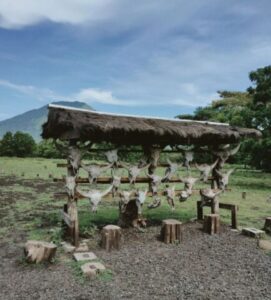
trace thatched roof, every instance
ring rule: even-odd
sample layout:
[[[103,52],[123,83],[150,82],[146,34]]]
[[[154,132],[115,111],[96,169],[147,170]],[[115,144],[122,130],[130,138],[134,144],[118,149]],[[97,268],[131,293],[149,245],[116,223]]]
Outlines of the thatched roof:
[[[48,121],[43,125],[42,137],[67,140],[73,139],[83,141],[89,140],[93,142],[110,142],[115,144],[130,145],[164,145],[187,144],[220,144],[235,143],[244,138],[248,137],[257,138],[261,136],[260,132],[254,129],[249,129],[234,127],[227,124],[210,122],[204,122],[187,120],[169,119],[111,114],[54,105],[49,105]]]

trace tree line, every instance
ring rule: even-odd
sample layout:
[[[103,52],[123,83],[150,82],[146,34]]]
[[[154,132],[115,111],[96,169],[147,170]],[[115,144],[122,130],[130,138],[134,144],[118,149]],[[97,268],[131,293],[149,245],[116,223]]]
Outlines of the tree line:
[[[1,141],[0,142],[0,156],[21,157],[33,157],[56,158],[60,158],[63,156],[60,152],[56,147],[52,140],[43,140],[37,144],[31,135],[23,132],[18,131],[14,134],[11,132],[6,132]]]
[[[253,128],[257,129],[262,132],[263,138],[258,140],[251,139],[247,139],[243,142],[240,150],[238,154],[234,159],[234,162],[248,164],[257,168],[263,169],[271,171],[271,66],[267,66],[250,72],[249,77],[252,85],[244,92],[234,91],[217,91],[221,99],[213,101],[210,105],[203,107],[198,107],[192,115],[178,115],[177,117],[182,119],[203,120],[215,121],[227,123],[234,126]]]

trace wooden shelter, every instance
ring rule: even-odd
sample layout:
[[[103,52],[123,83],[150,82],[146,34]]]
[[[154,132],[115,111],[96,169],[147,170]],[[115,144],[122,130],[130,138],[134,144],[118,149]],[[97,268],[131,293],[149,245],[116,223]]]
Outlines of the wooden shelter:
[[[42,137],[46,139],[50,138],[57,139],[68,142],[73,152],[77,142],[108,143],[115,145],[115,147],[124,149],[128,146],[142,146],[142,151],[147,159],[149,166],[148,170],[149,174],[154,174],[155,169],[158,165],[159,155],[167,145],[172,148],[181,145],[211,146],[218,149],[220,145],[234,144],[239,142],[245,138],[259,138],[262,134],[254,129],[240,128],[227,124],[212,122],[172,119],[167,119],[151,117],[112,114],[55,105],[49,105],[48,121],[43,125]],[[74,190],[69,192],[69,200],[63,212],[64,219],[70,227],[70,231],[74,238],[74,243],[78,245],[79,236],[78,229],[77,201],[78,197],[74,185],[71,181],[70,184]],[[71,154],[67,155],[68,163],[67,165],[69,178],[75,177],[75,184],[81,182],[88,182],[88,179],[76,178],[77,171],[70,159]],[[98,183],[111,183],[111,178],[98,178]],[[151,179],[147,177],[139,177],[139,182],[151,183]],[[129,182],[129,178],[125,177],[120,179],[120,183]],[[178,179],[173,177],[167,182],[180,182]],[[152,195],[158,196],[164,193],[160,192],[152,192]],[[80,167],[80,158],[77,158],[78,167]],[[135,219],[130,222],[136,225]],[[137,219],[142,222],[141,216]],[[176,150],[180,152],[177,147]]]
[[[254,129],[240,128],[226,124],[212,122],[171,119],[123,115],[113,114],[53,105],[49,105],[48,121],[43,125],[42,137],[46,139],[50,138],[66,140],[90,141],[95,143],[108,142],[118,145],[158,145],[165,146],[170,145],[197,144],[206,145],[235,143],[239,142],[242,138],[247,138],[249,137],[256,138],[261,136],[260,132]]]

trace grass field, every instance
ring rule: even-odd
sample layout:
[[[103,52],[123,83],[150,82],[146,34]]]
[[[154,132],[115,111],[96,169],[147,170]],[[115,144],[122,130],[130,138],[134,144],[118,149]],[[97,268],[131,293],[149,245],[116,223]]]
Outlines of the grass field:
[[[60,216],[59,212],[66,200],[57,200],[53,198],[53,193],[64,190],[62,182],[57,184],[53,182],[49,175],[61,178],[65,173],[65,168],[56,168],[56,164],[64,161],[59,160],[35,158],[10,158],[0,157],[0,178],[1,182],[0,191],[0,215],[1,219],[0,224],[0,235],[8,237],[14,228],[20,229],[27,233],[29,238],[39,238],[58,241],[60,234]],[[230,189],[232,190],[225,193],[220,197],[220,202],[236,204],[239,206],[238,221],[240,227],[251,226],[258,228],[262,228],[266,217],[271,215],[271,201],[266,201],[271,195],[271,174],[255,171],[238,167],[230,179]],[[93,214],[90,210],[88,200],[79,200],[79,209],[80,231],[83,235],[91,235],[96,226],[100,226],[110,223],[116,223],[118,218],[118,209],[117,200],[105,200],[101,203],[97,214]],[[186,221],[192,218],[196,217],[196,201],[199,200],[199,195],[195,194],[188,201],[180,203],[176,199],[176,210],[172,212],[164,199],[161,206],[155,209],[149,210],[146,205],[152,200],[148,199],[144,206],[143,213],[148,220],[155,222],[159,222],[166,218],[174,218]],[[230,213],[221,209],[222,222],[230,224]],[[247,192],[247,197],[244,201],[241,196],[242,192]],[[182,189],[183,184],[177,184],[175,189]],[[194,188],[200,188],[206,186],[201,183]],[[198,172],[194,169],[191,174],[198,176]],[[124,185],[122,189],[127,189],[130,187]],[[85,176],[84,171],[81,171],[81,176]],[[160,174],[164,170],[158,170]],[[207,213],[209,208],[205,208]]]

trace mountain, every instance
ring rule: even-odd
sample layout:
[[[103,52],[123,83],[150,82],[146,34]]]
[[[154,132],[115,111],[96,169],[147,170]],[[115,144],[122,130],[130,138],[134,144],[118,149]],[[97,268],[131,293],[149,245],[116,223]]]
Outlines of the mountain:
[[[41,126],[47,119],[48,108],[47,110],[48,104],[38,109],[34,109],[6,120],[0,121],[0,138],[2,138],[4,134],[8,131],[15,133],[16,131],[20,131],[28,133],[37,141],[41,140],[40,133],[41,135]],[[53,102],[52,104],[67,106],[78,108],[93,110],[94,109],[85,103],[76,101],[72,102],[61,101],[57,102]]]

